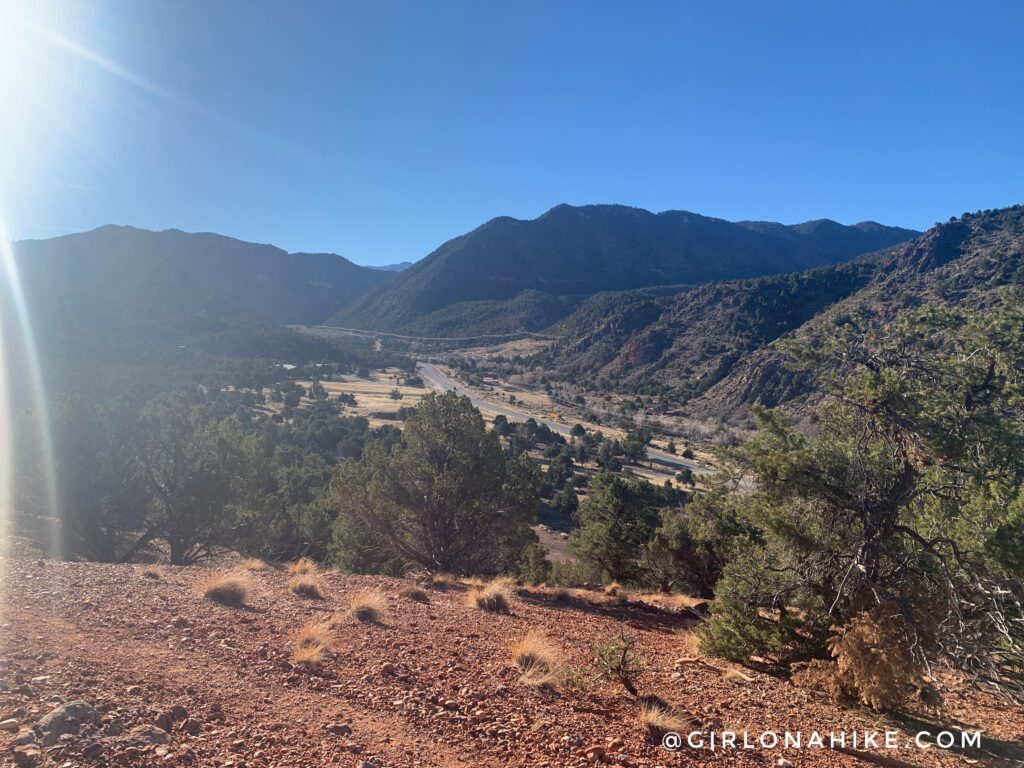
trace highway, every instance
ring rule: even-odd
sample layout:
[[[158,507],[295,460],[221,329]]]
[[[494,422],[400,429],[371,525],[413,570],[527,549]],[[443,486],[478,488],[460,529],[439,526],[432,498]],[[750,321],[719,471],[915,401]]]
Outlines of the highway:
[[[457,381],[447,376],[432,364],[421,362],[417,366],[420,375],[431,388],[440,391],[454,391],[469,398],[474,405],[482,411],[503,415],[511,421],[521,422],[533,418],[536,422],[544,424],[552,430],[569,438],[571,431],[571,426],[544,418],[521,412],[507,406],[496,403],[478,396]],[[650,461],[673,467],[690,469],[696,474],[712,474],[716,470],[683,458],[648,446],[646,455]]]

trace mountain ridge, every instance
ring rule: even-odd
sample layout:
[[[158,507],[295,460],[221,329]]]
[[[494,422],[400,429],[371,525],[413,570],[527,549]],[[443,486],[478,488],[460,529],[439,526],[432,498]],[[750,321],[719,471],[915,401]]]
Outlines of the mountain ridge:
[[[566,315],[584,298],[599,292],[686,283],[695,284],[800,270],[857,256],[917,236],[918,232],[866,222],[850,227],[825,220],[795,225],[731,222],[686,211],[652,211],[623,205],[572,206],[561,203],[534,219],[495,217],[471,231],[450,239],[397,277],[392,283],[378,288],[332,317],[327,324],[387,331],[422,331],[436,324],[431,316],[463,303],[509,301],[530,290],[566,302]],[[443,325],[447,334],[460,330],[470,336],[475,317],[469,311],[459,321],[449,316]],[[505,326],[504,332],[540,329]]]

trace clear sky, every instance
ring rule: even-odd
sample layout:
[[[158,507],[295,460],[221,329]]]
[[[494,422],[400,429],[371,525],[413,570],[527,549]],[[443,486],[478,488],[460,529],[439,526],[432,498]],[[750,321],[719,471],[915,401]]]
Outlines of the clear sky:
[[[0,0],[0,216],[14,238],[47,237],[109,223],[215,232],[295,250],[338,252],[361,264],[418,259],[444,241],[500,214],[531,218],[558,203],[617,202],[655,210],[685,209],[730,219],[771,219],[790,223],[823,216],[850,223],[866,219],[921,228],[960,212],[1024,202],[1024,2],[811,2],[475,0],[460,2],[181,0],[120,2]]]

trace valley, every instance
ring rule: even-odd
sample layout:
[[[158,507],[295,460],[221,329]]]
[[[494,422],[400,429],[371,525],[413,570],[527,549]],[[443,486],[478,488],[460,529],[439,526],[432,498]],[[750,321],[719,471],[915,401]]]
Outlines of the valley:
[[[0,508],[0,768],[1024,768],[1024,172],[1023,3],[835,3],[677,0],[564,2],[188,0],[0,0]]]

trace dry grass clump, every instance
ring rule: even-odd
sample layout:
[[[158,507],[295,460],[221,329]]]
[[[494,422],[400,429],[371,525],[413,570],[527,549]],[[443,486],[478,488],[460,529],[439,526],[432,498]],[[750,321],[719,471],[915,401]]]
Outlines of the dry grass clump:
[[[263,560],[256,558],[248,558],[239,567],[242,571],[252,572],[264,570],[267,566]]]
[[[638,718],[650,743],[660,743],[666,733],[685,733],[691,729],[692,720],[676,708],[655,696],[648,696],[641,700]]]
[[[303,557],[287,566],[287,571],[289,575],[310,575],[315,574],[319,570],[317,564],[309,558]]]
[[[307,574],[297,574],[288,581],[288,587],[292,592],[301,596],[316,599],[323,599],[323,593],[321,590],[319,582],[315,576]]]
[[[894,711],[905,705],[921,679],[921,669],[913,654],[909,627],[903,615],[894,603],[883,603],[874,609],[860,614],[842,627],[832,629],[837,633],[830,641],[830,650],[836,661],[839,685],[862,704],[879,711]]]
[[[326,649],[319,646],[311,646],[309,647],[300,647],[293,650],[291,657],[293,664],[302,665],[314,666],[322,663],[326,656]]]
[[[323,661],[330,647],[331,640],[329,623],[324,622],[308,623],[291,634],[290,638],[293,646],[292,657],[293,663],[314,665]]]
[[[519,681],[530,688],[557,688],[565,674],[565,664],[561,652],[541,632],[531,631],[523,638],[510,646],[510,652],[514,663],[522,672]]]
[[[145,565],[141,570],[142,577],[147,579],[156,580],[163,578],[164,572],[160,566],[155,564],[148,565]]]
[[[358,621],[366,623],[380,623],[385,615],[387,607],[387,597],[379,590],[364,590],[356,594],[351,601],[349,608],[350,615]]]
[[[931,686],[922,686],[922,669],[912,654],[910,632],[905,619],[895,604],[885,603],[870,611],[863,612],[841,627],[832,627],[834,634],[829,643],[834,661],[815,660],[795,666],[791,681],[795,686],[818,692],[835,701],[855,701],[879,711],[894,711],[905,707],[915,691],[927,691]]]
[[[445,590],[457,581],[452,575],[441,573],[432,573],[424,579],[422,583],[429,587],[440,590]]]
[[[418,586],[407,586],[400,590],[398,594],[401,597],[416,602],[423,603],[427,603],[430,601],[428,593],[422,588]]]
[[[467,605],[495,613],[509,613],[512,599],[512,580],[505,578],[498,578],[486,583],[472,587],[467,593]]]
[[[250,585],[247,574],[240,572],[219,573],[205,580],[200,587],[203,596],[217,603],[232,607],[239,607],[245,604],[249,593]]]

